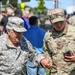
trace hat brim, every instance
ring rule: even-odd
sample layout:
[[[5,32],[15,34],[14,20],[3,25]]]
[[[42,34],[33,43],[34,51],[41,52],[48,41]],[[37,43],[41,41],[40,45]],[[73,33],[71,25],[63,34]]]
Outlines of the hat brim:
[[[19,32],[23,32],[28,31],[24,28],[13,28],[14,31]]]
[[[23,32],[28,31],[24,28],[19,28],[9,27],[7,24],[6,29],[10,29],[11,30],[12,29],[17,32]]]
[[[62,18],[57,18],[53,20],[52,19],[52,23],[56,23],[57,22],[66,20],[67,19],[60,17]]]

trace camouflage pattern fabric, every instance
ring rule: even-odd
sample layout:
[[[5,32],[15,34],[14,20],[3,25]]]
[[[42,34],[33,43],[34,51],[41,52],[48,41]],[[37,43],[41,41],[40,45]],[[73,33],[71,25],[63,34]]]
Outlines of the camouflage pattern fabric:
[[[75,26],[75,15],[71,17],[68,19],[68,21],[70,24]]]
[[[4,35],[0,36],[0,75],[26,75],[26,73],[25,64],[28,59],[29,58],[36,66],[40,64],[40,60],[44,58],[44,55],[42,54],[37,54],[34,49],[32,45],[31,45],[29,41],[25,40],[27,39],[23,37],[22,38],[19,44],[18,43],[18,47],[16,47],[13,45],[11,43],[7,37],[7,34],[2,34]]]
[[[75,68],[74,70],[75,66],[75,63],[73,62],[66,62],[63,60],[64,56],[63,54],[68,51],[70,51],[75,52],[75,27],[70,25],[66,25],[66,28],[62,31],[59,33],[55,33],[57,32],[53,29],[50,30],[46,32],[44,39],[44,49],[46,52],[47,50],[50,56],[50,60],[51,59],[53,65],[51,69],[50,75],[75,75]]]
[[[12,29],[16,31],[17,32],[25,32],[26,30],[24,27],[24,22],[21,18],[14,16],[16,17],[9,17],[8,20],[6,27],[6,29]]]
[[[50,10],[49,17],[49,18],[53,24],[54,23],[59,21],[63,21],[66,20],[64,16],[64,10],[60,8],[58,8]]]

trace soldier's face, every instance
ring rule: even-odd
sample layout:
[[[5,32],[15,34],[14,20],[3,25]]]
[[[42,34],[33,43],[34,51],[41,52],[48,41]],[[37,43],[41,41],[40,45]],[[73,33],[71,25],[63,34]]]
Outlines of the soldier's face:
[[[53,23],[53,28],[54,28],[58,31],[60,31],[64,29],[66,24],[66,21],[58,21],[60,22]]]
[[[17,32],[13,30],[7,30],[8,36],[11,42],[16,46],[20,41],[22,37],[23,33],[21,32]]]

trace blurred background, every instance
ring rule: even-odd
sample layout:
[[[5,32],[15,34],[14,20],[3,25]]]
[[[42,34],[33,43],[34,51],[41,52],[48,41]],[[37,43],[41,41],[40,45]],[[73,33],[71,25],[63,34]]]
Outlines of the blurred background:
[[[39,20],[38,19],[39,23],[39,26],[47,30],[49,29],[51,25],[50,24],[49,20],[48,15],[51,9],[56,8],[64,8],[62,9],[66,10],[68,17],[72,16],[73,14],[74,11],[75,13],[75,0],[0,0],[0,10],[1,10],[5,9],[9,6],[15,10],[15,7],[19,7],[17,8],[21,9],[22,12],[26,10],[29,11],[30,15],[29,13],[29,16],[33,15],[37,16]]]

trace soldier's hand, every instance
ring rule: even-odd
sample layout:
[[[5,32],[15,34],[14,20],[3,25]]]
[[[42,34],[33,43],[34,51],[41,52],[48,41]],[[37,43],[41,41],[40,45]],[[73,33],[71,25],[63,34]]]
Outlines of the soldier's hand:
[[[49,58],[47,57],[41,60],[41,65],[46,68],[48,68],[48,69],[52,67],[52,65]]]
[[[65,55],[64,57],[64,61],[69,62],[75,62],[75,53],[73,53],[69,56]]]

